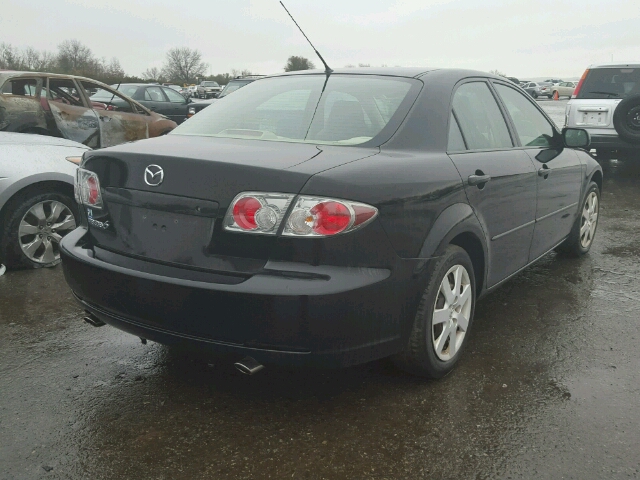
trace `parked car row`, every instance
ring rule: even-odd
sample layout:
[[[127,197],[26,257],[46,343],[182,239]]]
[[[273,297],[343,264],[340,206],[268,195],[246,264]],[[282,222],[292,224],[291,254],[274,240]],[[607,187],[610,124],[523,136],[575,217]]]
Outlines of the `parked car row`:
[[[211,104],[218,99],[223,98],[233,92],[260,78],[265,77],[262,75],[251,75],[247,76],[239,76],[229,81],[218,95],[212,99],[191,103],[188,110],[188,116],[191,117]]]
[[[177,126],[176,122],[161,114],[151,111],[138,102],[105,84],[84,77],[28,72],[0,71],[0,131],[38,134],[64,138],[80,143],[92,148],[102,148],[140,139],[156,137],[167,134]]]

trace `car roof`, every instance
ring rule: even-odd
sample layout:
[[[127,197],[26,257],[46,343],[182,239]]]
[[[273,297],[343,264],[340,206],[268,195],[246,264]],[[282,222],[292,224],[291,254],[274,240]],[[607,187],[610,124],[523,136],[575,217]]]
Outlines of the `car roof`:
[[[84,80],[104,85],[104,83],[90,78],[75,75],[59,74],[43,72],[25,71],[4,70],[0,70],[0,79],[20,77],[48,77],[53,78],[72,79]]]
[[[62,138],[24,133],[4,132],[0,132],[0,145],[37,145],[60,146],[82,148],[80,149],[90,150],[90,148],[80,143]]]
[[[333,74],[371,75],[388,76],[395,76],[411,78],[416,78],[423,74],[437,69],[432,68],[418,67],[362,67],[360,68],[341,68],[333,70]],[[310,70],[305,70],[280,73],[266,76],[272,78],[273,77],[310,74],[324,74],[325,70],[315,69]]]
[[[609,63],[593,64],[588,67],[589,69],[604,68],[640,68],[640,62],[623,63],[617,62],[615,63]]]

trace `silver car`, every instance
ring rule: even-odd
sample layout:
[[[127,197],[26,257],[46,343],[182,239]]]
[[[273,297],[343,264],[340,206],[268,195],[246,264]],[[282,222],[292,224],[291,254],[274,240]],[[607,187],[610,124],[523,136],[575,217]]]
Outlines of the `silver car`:
[[[59,242],[69,232],[75,229],[78,212],[73,188],[76,165],[83,153],[90,149],[83,144],[60,138],[27,134],[0,132],[0,263],[10,268],[33,268],[53,266],[60,262]]]
[[[586,129],[590,134],[592,148],[595,148],[599,159],[607,159],[614,151],[623,152],[640,151],[640,62],[625,64],[606,64],[590,65],[583,75],[566,107],[565,114],[565,126]]]

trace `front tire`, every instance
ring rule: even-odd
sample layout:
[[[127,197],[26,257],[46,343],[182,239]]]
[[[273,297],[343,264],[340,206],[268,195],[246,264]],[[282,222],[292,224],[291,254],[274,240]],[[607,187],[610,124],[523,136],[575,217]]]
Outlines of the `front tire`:
[[[420,301],[406,350],[392,359],[398,367],[412,374],[434,379],[441,378],[451,372],[457,362],[467,342],[475,308],[475,295],[476,289],[473,265],[466,251],[456,245],[450,245],[433,266],[427,286]]]
[[[584,255],[590,250],[596,233],[599,214],[600,195],[600,191],[598,186],[595,182],[591,182],[584,199],[582,203],[582,207],[569,236],[564,243],[559,246],[557,250],[564,253],[577,257]]]
[[[0,241],[0,257],[8,268],[32,268],[51,267],[60,263],[60,257],[59,244],[64,236],[76,228],[78,213],[77,207],[74,201],[66,195],[54,191],[39,194],[29,193],[13,199],[6,210],[7,214],[4,220],[4,234]]]

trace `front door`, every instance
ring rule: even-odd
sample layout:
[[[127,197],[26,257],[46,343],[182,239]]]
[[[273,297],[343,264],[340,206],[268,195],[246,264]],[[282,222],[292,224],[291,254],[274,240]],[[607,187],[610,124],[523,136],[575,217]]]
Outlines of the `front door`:
[[[47,92],[47,100],[57,128],[63,137],[86,145],[92,148],[99,147],[100,135],[98,117],[94,111],[85,104],[76,84],[73,79],[57,78],[53,77],[48,79]]]
[[[93,107],[99,119],[100,131],[100,144],[102,148],[141,139],[148,138],[148,125],[144,114],[137,113],[137,109],[132,102],[117,91],[84,80],[80,82],[86,92],[94,92],[94,98],[99,98],[100,102],[94,102]]]
[[[578,214],[582,182],[582,166],[577,154],[572,149],[564,148],[562,138],[547,118],[531,100],[506,84],[495,83],[495,87],[511,118],[522,147],[531,158],[537,171],[537,197],[536,222],[530,255],[532,261],[554,248],[569,234]]]
[[[188,111],[188,105],[187,100],[179,93],[171,88],[167,87],[163,87],[163,90],[169,101],[170,106],[170,111],[169,115],[170,119],[174,121],[179,124],[183,122],[186,118]]]
[[[473,81],[461,85],[455,92],[452,105],[449,154],[463,179],[466,195],[485,232],[489,253],[487,287],[491,287],[526,265],[528,261],[535,220],[536,196],[536,172],[533,164],[526,152],[515,148],[504,117],[487,83],[483,81]],[[454,138],[461,139],[456,146],[451,143]]]

